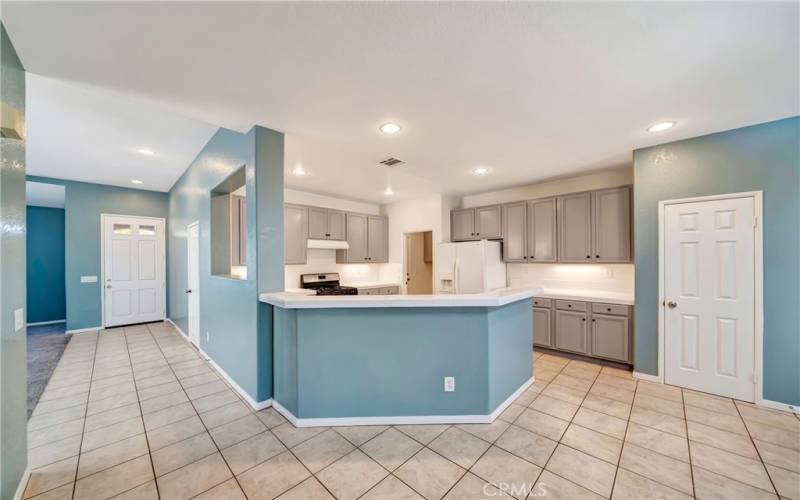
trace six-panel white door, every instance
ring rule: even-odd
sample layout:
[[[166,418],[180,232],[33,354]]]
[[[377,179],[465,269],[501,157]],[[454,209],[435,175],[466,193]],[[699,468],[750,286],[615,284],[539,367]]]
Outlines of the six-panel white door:
[[[165,316],[164,239],[164,221],[160,219],[105,215],[103,219],[104,271],[104,323],[106,327],[163,320]]]
[[[755,354],[754,276],[755,272],[754,198],[749,197],[673,204],[666,205],[664,215],[665,383],[752,402],[755,396],[754,372]]]

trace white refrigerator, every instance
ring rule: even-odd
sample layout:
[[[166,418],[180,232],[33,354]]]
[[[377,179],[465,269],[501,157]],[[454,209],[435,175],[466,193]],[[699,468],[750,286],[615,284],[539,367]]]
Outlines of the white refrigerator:
[[[480,293],[506,287],[506,266],[502,259],[501,242],[483,240],[477,241],[450,243],[440,243],[438,257],[438,268],[439,289],[440,293],[457,294],[463,294]]]

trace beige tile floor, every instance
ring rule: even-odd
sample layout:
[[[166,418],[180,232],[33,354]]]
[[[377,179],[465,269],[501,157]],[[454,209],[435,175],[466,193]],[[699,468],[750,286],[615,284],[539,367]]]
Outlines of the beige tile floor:
[[[795,416],[677,388],[633,380],[629,372],[535,352],[536,383],[491,424],[349,427],[296,429],[272,409],[254,413],[168,323],[160,323],[74,335],[29,423],[29,452],[32,474],[24,494],[25,498],[225,499],[250,498],[314,499],[319,498],[512,498],[722,498],[741,499],[782,498],[800,500],[800,420]]]

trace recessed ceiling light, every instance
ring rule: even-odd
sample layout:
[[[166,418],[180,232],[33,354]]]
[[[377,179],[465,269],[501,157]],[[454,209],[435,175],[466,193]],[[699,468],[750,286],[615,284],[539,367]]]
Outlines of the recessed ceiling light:
[[[144,148],[140,148],[136,150],[139,153],[146,156],[155,156],[156,152],[150,149]]]
[[[138,184],[143,184],[143,181],[136,179],[134,179],[130,181],[134,184],[140,185]]]
[[[658,132],[668,130],[676,125],[676,121],[667,121],[663,122],[659,122],[654,124],[645,129],[649,132]]]
[[[387,187],[384,192],[384,195],[389,196],[393,196],[394,194],[394,192],[391,187]]]
[[[293,174],[297,176],[302,176],[306,175],[307,172],[305,170],[302,165],[298,165],[292,170],[292,174]]]
[[[474,169],[473,168],[472,173],[475,175],[482,176],[488,174],[489,170],[488,168],[484,167],[478,167]]]
[[[386,124],[382,124],[379,128],[381,132],[388,134],[394,134],[400,132],[401,128],[402,128],[399,124],[393,123],[384,123]]]

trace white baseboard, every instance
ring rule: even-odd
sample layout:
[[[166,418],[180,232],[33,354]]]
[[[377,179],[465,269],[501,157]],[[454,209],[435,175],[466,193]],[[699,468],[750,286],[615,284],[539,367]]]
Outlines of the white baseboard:
[[[175,329],[179,331],[179,333],[188,340],[188,336],[171,318],[167,318],[165,321],[171,324]]]
[[[795,414],[800,414],[800,407],[794,405],[768,400],[762,399],[755,404],[762,406],[772,409],[780,410],[788,412]]]
[[[88,328],[78,329],[68,330],[64,333],[68,333],[70,334],[86,332],[103,330],[105,328],[101,326],[100,326]]]
[[[655,383],[662,383],[661,379],[657,375],[653,375],[634,371],[632,375],[635,378]]]
[[[21,500],[28,483],[31,473],[30,465],[28,464],[25,469],[19,483],[13,498],[13,500]]]
[[[255,411],[258,411],[264,409],[273,405],[273,401],[272,398],[262,401],[256,401],[242,388],[238,385],[232,377],[228,374],[206,353],[201,349],[197,349],[209,363],[231,386]]]
[[[62,319],[60,320],[56,320],[39,322],[27,323],[26,327],[37,326],[48,325],[53,324],[66,323],[66,319]]]
[[[386,416],[364,417],[307,418],[298,418],[278,402],[273,400],[272,407],[281,414],[296,427],[311,427],[381,425],[406,425],[429,424],[478,424],[491,423],[518,397],[535,381],[532,376],[490,414],[486,415],[435,415],[413,416]]]

